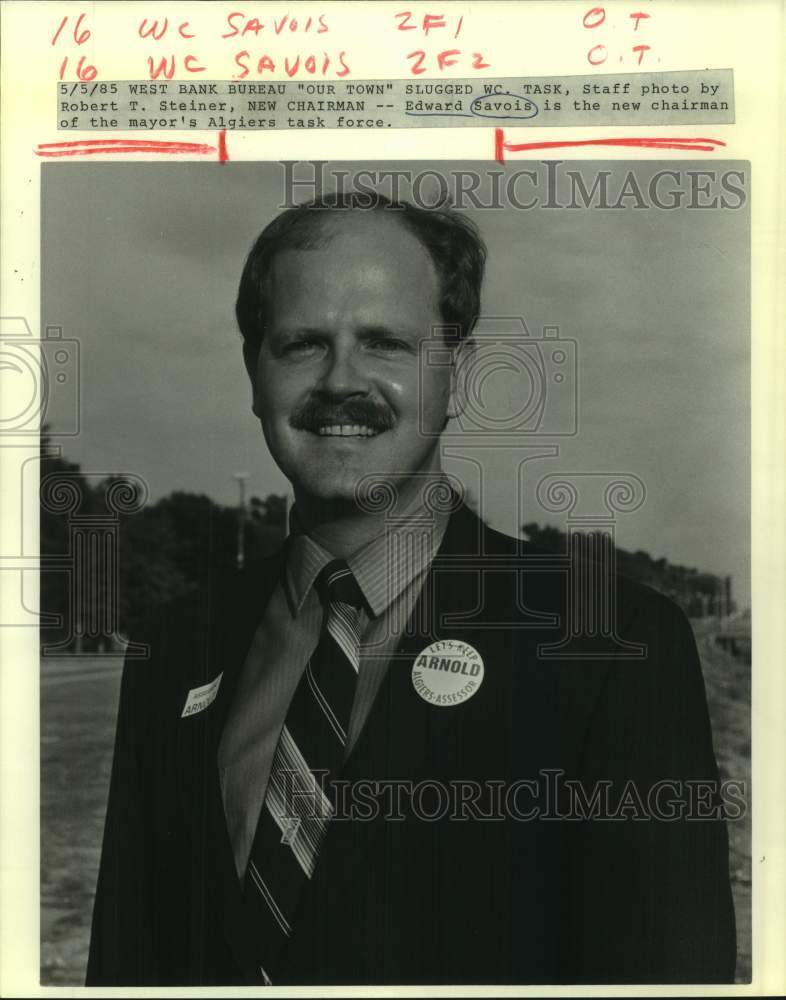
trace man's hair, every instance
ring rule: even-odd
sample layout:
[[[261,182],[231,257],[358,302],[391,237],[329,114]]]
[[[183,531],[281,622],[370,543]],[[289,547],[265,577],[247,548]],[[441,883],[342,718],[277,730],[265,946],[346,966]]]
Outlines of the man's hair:
[[[338,192],[326,194],[282,212],[263,230],[250,251],[241,277],[236,305],[236,317],[244,342],[244,353],[247,359],[256,357],[267,326],[269,311],[269,272],[276,253],[283,250],[315,249],[324,246],[334,234],[328,223],[341,216],[342,210],[387,212],[416,237],[428,252],[434,264],[440,284],[440,308],[448,342],[455,343],[469,335],[480,312],[480,294],[486,258],[486,247],[474,223],[445,205],[424,209],[403,201],[394,201],[376,192]]]

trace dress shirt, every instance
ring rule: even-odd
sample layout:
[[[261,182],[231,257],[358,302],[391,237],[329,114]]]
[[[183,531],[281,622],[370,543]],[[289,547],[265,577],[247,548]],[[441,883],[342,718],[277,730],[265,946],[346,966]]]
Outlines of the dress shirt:
[[[239,879],[243,879],[265,794],[276,746],[291,701],[302,674],[318,643],[324,610],[313,585],[322,568],[335,557],[301,529],[293,509],[285,574],[273,590],[243,667],[218,749],[218,764],[225,816]],[[346,559],[369,607],[361,613],[361,639],[359,673],[348,732],[347,755],[351,752],[362,730],[387,669],[412,612],[447,525],[449,514],[428,510],[420,497],[393,518],[387,518],[382,532]]]

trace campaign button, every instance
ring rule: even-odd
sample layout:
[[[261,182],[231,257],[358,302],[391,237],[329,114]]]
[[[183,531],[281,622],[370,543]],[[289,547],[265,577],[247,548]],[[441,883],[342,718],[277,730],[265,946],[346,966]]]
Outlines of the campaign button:
[[[440,707],[450,707],[465,702],[477,692],[484,679],[484,668],[483,659],[475,648],[462,641],[446,639],[432,643],[416,656],[412,670],[412,683],[417,694],[430,704]]]

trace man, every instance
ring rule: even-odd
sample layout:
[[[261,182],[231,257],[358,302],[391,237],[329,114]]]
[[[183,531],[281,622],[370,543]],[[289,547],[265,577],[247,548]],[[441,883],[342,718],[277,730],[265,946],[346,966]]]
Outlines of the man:
[[[584,658],[559,657],[577,581],[592,577],[488,528],[463,504],[440,469],[439,433],[464,404],[486,250],[473,226],[455,213],[348,195],[285,211],[256,240],[242,276],[236,311],[257,415],[270,451],[295,488],[292,530],[283,551],[266,563],[165,609],[147,636],[152,659],[125,672],[87,979],[89,984],[613,983],[730,981],[734,971],[734,932],[724,825],[701,673],[689,624],[672,603],[649,590],[614,578],[596,584],[614,588],[614,644],[592,635]],[[706,789],[701,816],[687,790]],[[427,361],[436,342],[443,360]]]

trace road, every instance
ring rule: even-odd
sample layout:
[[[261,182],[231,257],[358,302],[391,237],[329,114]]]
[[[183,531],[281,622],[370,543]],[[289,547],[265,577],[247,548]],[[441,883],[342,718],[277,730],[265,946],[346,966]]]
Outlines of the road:
[[[41,673],[41,976],[42,985],[76,985],[83,984],[94,888],[99,859],[112,752],[121,663],[121,658],[97,659],[71,657],[44,661]]]

